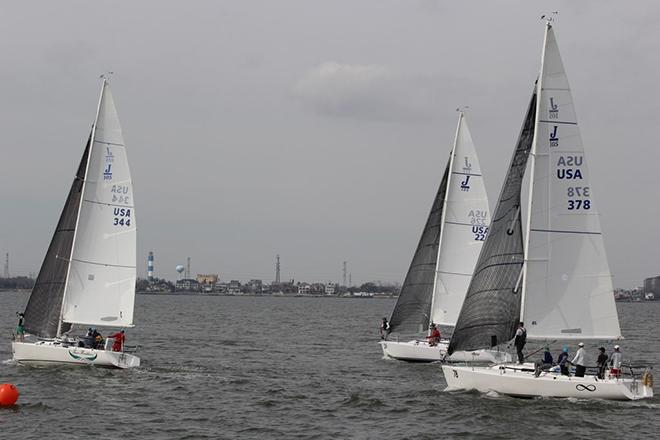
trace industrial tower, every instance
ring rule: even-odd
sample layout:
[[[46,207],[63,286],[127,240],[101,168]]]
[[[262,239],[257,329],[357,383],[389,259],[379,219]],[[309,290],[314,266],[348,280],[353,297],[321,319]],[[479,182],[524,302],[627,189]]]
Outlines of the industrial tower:
[[[275,283],[278,284],[280,283],[280,257],[278,253],[276,256],[276,270]]]
[[[148,281],[152,282],[153,281],[154,267],[154,255],[153,251],[148,252],[147,271],[147,275]]]
[[[9,253],[6,253],[6,256],[4,268],[4,278],[10,278],[9,267]]]
[[[347,261],[343,261],[343,286],[347,286]]]
[[[187,262],[185,278],[187,279],[191,279],[190,276],[191,271],[190,270],[191,257],[187,257]]]

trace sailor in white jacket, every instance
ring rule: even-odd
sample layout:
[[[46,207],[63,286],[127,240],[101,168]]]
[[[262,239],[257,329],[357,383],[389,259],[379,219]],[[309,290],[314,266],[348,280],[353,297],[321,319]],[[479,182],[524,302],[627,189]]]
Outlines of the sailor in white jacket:
[[[586,370],[585,363],[585,356],[584,345],[581,341],[578,345],[578,349],[571,363],[576,366],[575,375],[577,377],[584,377],[585,371]]]

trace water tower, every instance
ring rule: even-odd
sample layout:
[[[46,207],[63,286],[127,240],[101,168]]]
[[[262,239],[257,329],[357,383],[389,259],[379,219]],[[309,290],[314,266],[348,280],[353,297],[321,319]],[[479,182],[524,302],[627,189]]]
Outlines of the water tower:
[[[179,274],[179,279],[181,279],[182,275],[185,270],[185,267],[182,265],[177,265],[175,269]]]

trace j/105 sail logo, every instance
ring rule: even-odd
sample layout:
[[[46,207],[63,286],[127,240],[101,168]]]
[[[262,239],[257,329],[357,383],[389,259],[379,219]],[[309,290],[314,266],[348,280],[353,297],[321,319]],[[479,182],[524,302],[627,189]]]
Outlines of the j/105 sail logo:
[[[468,174],[471,173],[472,168],[471,164],[468,160],[468,156],[464,157],[464,162],[463,171]]]
[[[106,151],[105,162],[107,164],[107,168],[104,170],[103,175],[103,180],[112,180],[112,172],[111,168],[112,164],[114,161],[114,157],[109,147],[106,147]]]
[[[554,98],[550,96],[549,118],[550,119],[558,119],[559,115],[558,105],[554,103]]]
[[[550,133],[549,139],[550,147],[555,147],[559,146],[559,140],[557,130],[558,130],[558,126],[554,125]]]
[[[460,187],[461,191],[469,191],[470,188],[469,183],[470,176],[468,175],[467,174],[464,181],[461,181],[461,185]]]

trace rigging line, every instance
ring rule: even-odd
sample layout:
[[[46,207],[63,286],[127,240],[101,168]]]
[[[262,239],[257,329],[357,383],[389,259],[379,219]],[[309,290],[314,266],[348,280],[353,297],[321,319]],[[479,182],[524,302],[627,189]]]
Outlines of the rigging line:
[[[530,229],[530,231],[535,232],[559,233],[574,234],[595,235],[602,235],[602,232],[580,231],[555,230],[539,229]]]
[[[459,172],[452,171],[452,174],[455,174],[469,176],[477,176],[479,177],[483,175],[481,174],[475,174]]]
[[[574,125],[578,125],[577,122],[559,121],[541,120],[538,121],[541,123],[559,124]]]
[[[458,222],[447,221],[444,223],[449,224],[467,226],[480,226],[485,227],[488,225],[482,224],[483,225]]]
[[[82,263],[101,266],[110,267],[127,268],[131,269],[135,269],[137,267],[135,266],[120,265],[101,263],[95,262],[77,259],[72,259],[69,261],[74,261]]]
[[[116,146],[125,147],[125,144],[114,143],[112,142],[103,141],[95,139],[94,142],[99,143],[105,144],[108,145]]]
[[[83,199],[83,201],[89,203],[102,205],[119,207],[124,208],[134,209],[134,205],[123,205],[108,203],[96,201],[85,199]]]

